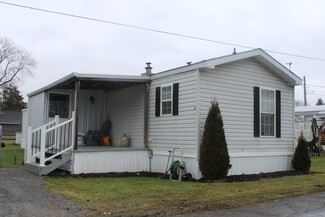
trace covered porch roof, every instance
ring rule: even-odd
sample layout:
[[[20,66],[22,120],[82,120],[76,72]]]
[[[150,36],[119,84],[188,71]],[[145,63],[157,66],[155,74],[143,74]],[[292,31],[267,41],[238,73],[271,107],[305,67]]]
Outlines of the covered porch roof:
[[[150,82],[150,76],[141,76],[119,75],[97,74],[92,74],[78,73],[74,72],[56,81],[51,83],[44,87],[30,93],[26,96],[30,97],[34,95],[54,89],[75,89],[75,82],[80,80],[80,89],[93,89],[112,90],[123,87],[127,87],[135,85],[141,83],[146,83]]]
[[[306,116],[321,115],[325,115],[325,105],[319,105],[317,106],[303,106],[295,107],[295,115],[302,116]]]

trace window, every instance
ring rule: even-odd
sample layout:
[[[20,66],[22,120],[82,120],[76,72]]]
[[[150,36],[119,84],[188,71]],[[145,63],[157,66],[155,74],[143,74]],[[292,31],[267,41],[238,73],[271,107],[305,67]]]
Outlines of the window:
[[[161,115],[168,115],[172,114],[172,86],[170,85],[171,86],[166,86],[161,88]]]
[[[261,136],[274,136],[275,120],[275,95],[274,90],[261,89],[261,115]]]
[[[258,87],[254,87],[254,137],[266,136],[274,136],[280,139],[281,135],[281,91],[277,90],[267,89]]]
[[[178,100],[179,88],[179,83],[175,83],[171,85],[169,85],[156,87],[156,92],[155,111],[155,115],[156,117],[170,115],[178,115],[178,104],[179,98]]]
[[[68,118],[69,116],[69,95],[65,94],[50,93],[49,96],[49,117],[55,117],[55,115],[59,115],[60,118]]]

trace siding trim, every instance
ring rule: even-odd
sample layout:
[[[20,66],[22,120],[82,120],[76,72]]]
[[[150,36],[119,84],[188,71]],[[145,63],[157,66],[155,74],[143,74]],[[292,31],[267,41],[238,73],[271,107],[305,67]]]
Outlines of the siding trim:
[[[254,87],[254,137],[260,137],[260,88],[258,87]]]
[[[278,90],[276,90],[276,138],[280,138],[281,136],[281,92]]]
[[[201,82],[200,75],[200,70],[197,70],[196,73],[197,84],[196,87],[196,103],[195,107],[196,113],[196,141],[197,147],[196,156],[196,160],[199,160],[200,152],[200,93],[201,95],[200,86]],[[197,171],[198,174],[199,170],[199,168]]]
[[[173,86],[173,90],[172,88],[173,93],[172,106],[172,115],[175,116],[179,114],[179,83],[174,83]]]
[[[160,116],[160,94],[161,88],[159,85],[157,88],[156,86],[156,91],[155,106],[155,116],[158,117]]]

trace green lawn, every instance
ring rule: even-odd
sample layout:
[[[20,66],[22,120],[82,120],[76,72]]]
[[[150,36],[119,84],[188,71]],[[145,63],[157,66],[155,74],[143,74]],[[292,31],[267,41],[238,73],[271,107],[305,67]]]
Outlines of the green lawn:
[[[20,145],[13,144],[14,140],[3,140],[2,143],[3,141],[6,145],[6,147],[2,147],[0,153],[1,153],[0,168],[13,168],[22,166],[22,163],[24,159],[24,149],[21,148]],[[14,159],[16,155],[16,163]]]
[[[224,208],[232,208],[260,202],[274,200],[308,194],[318,192],[325,191],[325,157],[319,158],[312,158],[312,166],[311,170],[319,173],[308,175],[295,176],[241,183],[206,183],[178,182],[166,180],[161,180],[157,178],[145,178],[141,177],[135,178],[95,178],[49,177],[45,178],[45,182],[50,189],[83,205],[88,208],[104,213],[110,213],[111,216],[126,216],[130,215],[134,216],[182,213]]]

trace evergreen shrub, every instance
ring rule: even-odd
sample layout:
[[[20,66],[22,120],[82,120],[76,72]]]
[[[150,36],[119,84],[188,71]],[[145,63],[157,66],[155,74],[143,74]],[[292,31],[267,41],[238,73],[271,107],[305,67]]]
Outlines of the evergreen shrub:
[[[299,171],[308,172],[310,168],[311,164],[311,161],[308,152],[307,143],[302,134],[298,139],[298,143],[292,160],[292,165],[294,169],[295,170]]]
[[[228,170],[231,168],[226,139],[224,130],[223,126],[223,122],[221,114],[217,100],[213,100],[205,123],[203,136],[202,141],[200,148],[200,157],[199,166],[202,174],[204,178],[210,180],[214,180],[219,179],[224,177],[228,174]]]

